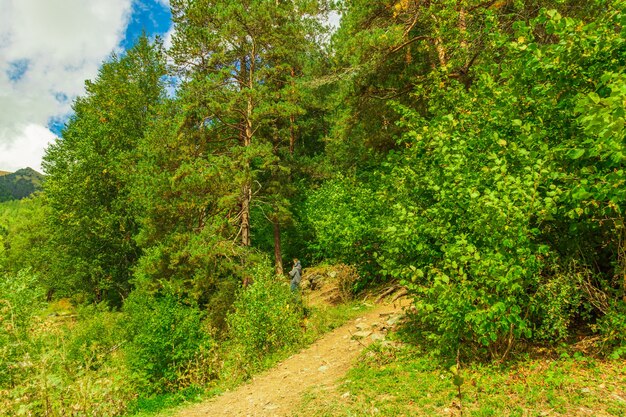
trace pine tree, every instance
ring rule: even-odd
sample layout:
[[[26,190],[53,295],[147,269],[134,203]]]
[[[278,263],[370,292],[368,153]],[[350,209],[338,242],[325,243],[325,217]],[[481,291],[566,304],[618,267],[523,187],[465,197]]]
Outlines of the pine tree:
[[[185,80],[180,92],[182,115],[180,130],[184,142],[192,139],[205,151],[201,157],[209,159],[219,156],[226,159],[232,168],[228,183],[229,202],[233,205],[227,211],[230,224],[235,227],[229,238],[235,238],[243,248],[252,245],[251,220],[253,207],[264,207],[265,217],[274,224],[276,268],[279,273],[282,268],[280,258],[280,222],[289,217],[288,190],[289,174],[296,147],[296,119],[303,111],[299,98],[297,80],[302,74],[303,62],[316,46],[314,42],[315,32],[321,27],[316,17],[321,10],[318,2],[288,1],[256,1],[236,2],[205,0],[198,1],[176,0],[171,2],[173,15],[177,28],[171,52],[180,75]]]

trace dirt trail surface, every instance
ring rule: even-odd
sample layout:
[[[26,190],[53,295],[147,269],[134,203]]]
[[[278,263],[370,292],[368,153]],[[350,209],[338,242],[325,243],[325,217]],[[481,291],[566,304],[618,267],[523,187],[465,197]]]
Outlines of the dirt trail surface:
[[[180,412],[175,416],[182,417],[218,416],[283,417],[290,416],[300,402],[302,395],[312,387],[321,388],[334,386],[339,378],[344,375],[364,348],[376,340],[382,340],[387,329],[395,324],[400,318],[402,310],[399,304],[384,304],[375,306],[371,311],[324,336],[309,347],[281,362],[273,368],[255,377],[247,383],[234,390],[223,394],[206,402]]]

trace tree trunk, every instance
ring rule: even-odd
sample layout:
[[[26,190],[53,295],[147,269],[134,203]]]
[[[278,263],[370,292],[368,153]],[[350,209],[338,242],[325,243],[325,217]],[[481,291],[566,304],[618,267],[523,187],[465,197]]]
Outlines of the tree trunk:
[[[457,1],[457,5],[459,9],[459,21],[458,25],[459,31],[461,38],[460,42],[461,48],[466,52],[468,48],[467,35],[467,18],[466,20],[467,13],[464,5],[462,0],[461,1]]]
[[[441,27],[438,20],[437,16],[433,14],[432,17],[435,23],[437,36],[434,37],[434,42],[440,66],[445,68],[447,65],[447,60],[446,51],[444,45],[443,40],[440,35]]]
[[[289,151],[292,156],[294,153],[296,137],[295,136],[295,116],[292,112],[290,115],[290,134]],[[295,71],[292,66],[290,71],[292,79],[291,78],[292,95],[292,99],[295,95],[295,84],[294,86]]]
[[[250,170],[250,163],[247,159],[244,163],[245,177],[242,189],[241,220],[241,242],[243,246],[251,246],[250,219],[250,208],[252,196],[252,180],[248,171]],[[243,146],[248,148],[251,144],[253,134],[252,115],[254,108],[253,97],[248,92],[245,122],[245,128],[243,140]],[[254,61],[256,54],[254,46],[249,57],[248,87],[252,90],[254,79],[254,69],[255,71]]]
[[[244,246],[251,246],[250,229],[250,212],[251,190],[250,184],[247,180],[243,187],[242,191],[241,216],[241,244]]]
[[[295,146],[295,130],[294,126],[295,122],[295,117],[292,113],[292,115],[290,115],[290,136],[289,151],[291,155],[293,155]]]
[[[620,240],[618,244],[618,248],[619,254],[618,256],[621,262],[621,268],[623,280],[623,292],[622,299],[626,304],[626,248],[625,250],[626,244],[626,228],[624,222],[624,218],[620,221],[622,229]]]
[[[274,235],[274,245],[275,265],[276,275],[283,275],[283,265],[281,251],[281,247],[280,224],[278,219],[274,219],[273,223]]]

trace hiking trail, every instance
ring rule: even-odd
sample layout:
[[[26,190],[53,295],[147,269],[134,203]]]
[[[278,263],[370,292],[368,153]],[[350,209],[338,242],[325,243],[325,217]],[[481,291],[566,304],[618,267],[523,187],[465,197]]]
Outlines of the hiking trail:
[[[245,417],[287,417],[296,411],[303,395],[313,387],[319,390],[332,389],[337,385],[338,381],[352,366],[363,349],[375,341],[384,341],[386,332],[395,326],[403,314],[402,306],[405,302],[377,304],[368,312],[325,335],[308,347],[280,362],[271,369],[255,376],[251,380],[231,391],[226,392],[205,402],[187,408],[176,413],[176,417],[240,416]],[[328,294],[333,292],[327,288],[316,292],[320,294]]]

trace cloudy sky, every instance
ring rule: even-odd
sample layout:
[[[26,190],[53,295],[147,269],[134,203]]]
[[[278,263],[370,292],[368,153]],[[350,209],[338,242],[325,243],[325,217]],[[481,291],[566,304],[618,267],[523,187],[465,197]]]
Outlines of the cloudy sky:
[[[72,100],[84,92],[84,81],[95,77],[101,63],[114,52],[119,53],[131,46],[144,29],[149,35],[166,35],[171,28],[168,0],[0,0],[0,170],[11,171],[26,167],[40,170],[41,158],[48,143],[54,140],[71,111]]]

